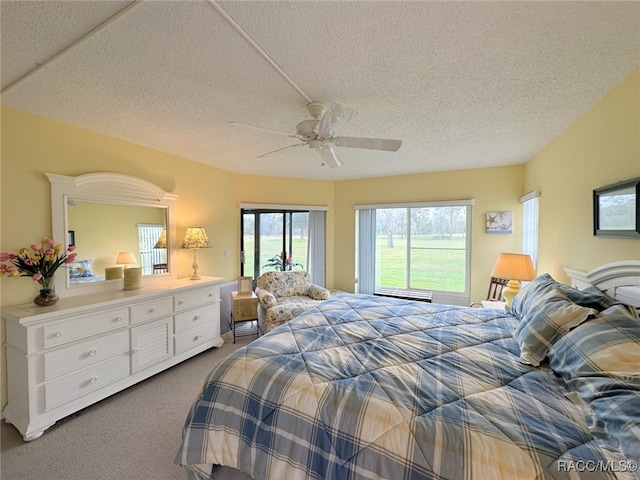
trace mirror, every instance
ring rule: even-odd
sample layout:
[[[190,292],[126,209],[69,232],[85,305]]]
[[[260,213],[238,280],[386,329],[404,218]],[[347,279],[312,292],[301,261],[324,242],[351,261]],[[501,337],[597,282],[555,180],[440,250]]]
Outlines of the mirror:
[[[607,237],[640,238],[640,178],[635,178],[630,180],[598,188],[593,190],[594,236]]]
[[[65,296],[123,289],[122,275],[117,275],[121,267],[142,267],[144,285],[171,278],[177,278],[175,264],[175,238],[174,205],[177,197],[142,179],[118,174],[98,173],[74,177],[46,174],[51,184],[53,235],[55,240],[64,239],[66,247],[76,245],[77,260],[67,267],[68,274],[56,276],[56,290],[59,296]],[[133,253],[133,259],[129,258],[126,265],[118,263],[119,253]]]
[[[70,272],[70,283],[74,284],[100,281],[104,281],[113,267],[124,266],[117,262],[119,252],[132,252],[136,261],[129,266],[142,267],[142,276],[158,274],[166,276],[168,268],[162,268],[158,266],[167,264],[167,256],[166,239],[163,246],[157,244],[166,228],[166,208],[108,204],[84,201],[77,199],[69,199],[67,209],[69,245],[73,242],[78,253],[78,267]]]

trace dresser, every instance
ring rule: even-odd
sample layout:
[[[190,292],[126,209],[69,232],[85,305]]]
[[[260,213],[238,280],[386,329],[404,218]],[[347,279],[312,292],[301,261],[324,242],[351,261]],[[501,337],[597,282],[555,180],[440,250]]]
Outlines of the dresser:
[[[18,429],[26,441],[35,439],[58,420],[162,371],[212,347],[219,347],[224,343],[220,335],[220,290],[221,278],[203,277],[199,280],[183,279],[157,283],[139,290],[122,290],[62,298],[56,305],[48,307],[26,304],[1,309],[6,322],[7,384],[8,403],[3,412],[4,419]]]

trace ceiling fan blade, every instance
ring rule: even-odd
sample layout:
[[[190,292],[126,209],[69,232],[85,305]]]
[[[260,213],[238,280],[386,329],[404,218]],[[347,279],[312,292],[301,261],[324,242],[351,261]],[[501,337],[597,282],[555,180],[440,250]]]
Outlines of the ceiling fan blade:
[[[280,135],[285,135],[292,138],[296,138],[296,136],[290,133],[272,129],[270,128],[253,125],[234,121],[230,121],[229,124],[231,125],[249,128],[263,131]]]
[[[342,165],[342,162],[337,155],[333,149],[330,145],[325,145],[314,149],[322,158],[327,165],[332,168],[339,167]]]
[[[357,148],[377,150],[390,151],[396,152],[402,144],[402,140],[398,140],[375,138],[351,137],[335,137],[332,143],[337,146],[342,147]]]
[[[300,144],[296,144],[285,147],[257,156],[257,158],[263,158],[273,156],[278,154],[283,153],[288,150],[303,146],[306,146],[306,143],[302,143]]]
[[[325,137],[330,137],[334,136],[336,132],[357,115],[358,112],[340,103],[332,103],[319,120],[318,125],[314,128],[315,132]]]

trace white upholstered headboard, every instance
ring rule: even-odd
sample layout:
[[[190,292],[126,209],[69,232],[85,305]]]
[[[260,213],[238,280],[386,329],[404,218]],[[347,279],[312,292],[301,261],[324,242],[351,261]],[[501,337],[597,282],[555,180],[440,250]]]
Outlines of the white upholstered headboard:
[[[594,269],[589,272],[584,272],[568,268],[564,268],[564,270],[571,280],[571,286],[579,289],[583,289],[592,285],[605,292],[610,296],[633,306],[637,308],[640,307],[640,260],[624,260],[603,265]]]

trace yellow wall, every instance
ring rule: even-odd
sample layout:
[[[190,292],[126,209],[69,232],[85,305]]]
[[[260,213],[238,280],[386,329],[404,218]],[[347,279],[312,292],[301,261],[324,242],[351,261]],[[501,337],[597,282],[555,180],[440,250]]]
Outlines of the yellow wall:
[[[542,152],[525,165],[339,182],[288,179],[238,175],[185,159],[4,107],[2,111],[0,250],[14,251],[51,233],[50,188],[44,172],[75,176],[92,172],[107,171],[140,177],[180,196],[176,202],[177,236],[181,239],[188,226],[205,226],[214,246],[198,255],[201,273],[232,279],[239,274],[239,202],[325,205],[329,207],[327,227],[327,286],[352,291],[354,284],[355,204],[403,202],[473,198],[472,299],[484,297],[488,274],[499,251],[520,251],[522,224],[519,196],[533,189],[541,189],[539,272],[549,272],[562,280],[562,266],[589,269],[604,262],[640,257],[640,241],[592,238],[591,192],[593,188],[640,175],[640,71],[636,71],[606,96]],[[31,280],[1,278],[0,306],[30,302],[37,291]],[[514,233],[510,235],[486,235],[485,214],[490,211],[512,211],[514,215]],[[191,275],[191,251],[178,251],[178,277]],[[0,357],[1,390],[0,404],[6,404],[4,353]],[[5,342],[3,321],[0,342]]]
[[[525,172],[526,190],[540,189],[542,193],[540,200],[539,252],[538,271],[547,271],[560,281],[569,281],[562,270],[564,266],[587,271],[601,264],[623,259],[640,259],[640,240],[593,237],[592,206],[592,189],[640,176],[640,68],[618,85],[526,165]]]

